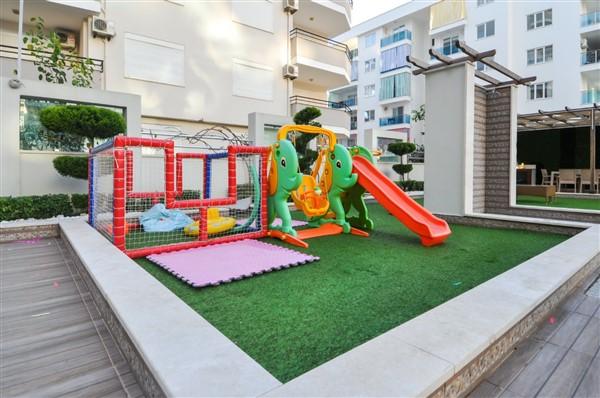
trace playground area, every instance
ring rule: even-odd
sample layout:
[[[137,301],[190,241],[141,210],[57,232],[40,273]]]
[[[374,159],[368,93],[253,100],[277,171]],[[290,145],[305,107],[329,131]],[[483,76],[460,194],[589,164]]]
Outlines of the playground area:
[[[377,228],[369,238],[345,234],[312,240],[309,248],[298,250],[321,257],[318,262],[215,287],[199,289],[190,286],[148,260],[136,259],[139,264],[258,362],[281,382],[285,382],[433,308],[565,240],[563,235],[452,225],[453,233],[442,246],[425,249],[409,230],[377,204],[369,204],[369,211]],[[268,239],[269,243],[286,245],[278,240]],[[293,217],[302,218],[302,214],[295,212]]]

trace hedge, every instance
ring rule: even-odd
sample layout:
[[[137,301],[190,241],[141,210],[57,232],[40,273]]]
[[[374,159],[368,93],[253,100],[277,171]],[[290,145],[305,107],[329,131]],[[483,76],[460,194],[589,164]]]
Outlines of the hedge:
[[[40,121],[44,127],[52,131],[73,134],[91,139],[96,138],[109,138],[125,132],[126,126],[125,119],[119,114],[108,109],[87,105],[57,105],[44,108],[40,113]]]
[[[53,163],[54,167],[60,175],[67,177],[71,177],[79,179],[88,179],[88,158],[81,156],[59,156],[53,159]]]
[[[49,195],[10,197],[0,197],[0,221],[34,218],[39,219],[51,218],[59,215],[72,216],[87,212],[87,194],[47,194]]]
[[[411,180],[407,180],[403,181],[397,181],[396,183],[399,187],[405,191],[423,191],[424,189],[424,183],[423,181]]]

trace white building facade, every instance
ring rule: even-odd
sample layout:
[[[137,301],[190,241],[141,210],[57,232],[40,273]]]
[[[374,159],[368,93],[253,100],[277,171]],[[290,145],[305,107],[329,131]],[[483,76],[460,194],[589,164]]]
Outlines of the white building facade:
[[[327,90],[350,83],[350,55],[347,45],[330,39],[350,29],[351,0],[316,0],[288,1],[272,0],[194,1],[161,0],[148,3],[104,0],[25,0],[24,9],[19,10],[19,0],[5,0],[0,3],[0,76],[12,79],[17,57],[19,13],[24,17],[24,33],[32,29],[31,18],[42,17],[47,30],[60,32],[66,50],[94,61],[93,89],[139,96],[142,107],[136,110],[141,130],[127,134],[147,134],[160,138],[184,134],[189,135],[214,125],[222,125],[241,135],[247,132],[249,114],[255,113],[290,116],[306,106],[313,105],[322,109],[321,123],[346,137],[350,129],[349,110],[330,105],[327,100]],[[31,117],[12,118],[2,114],[2,120],[25,120],[19,127],[2,125],[2,137],[12,136],[1,149],[14,159],[18,153],[24,170],[30,170],[28,160],[42,154],[45,160],[66,153],[81,153],[76,148],[44,145],[43,137],[34,138],[36,126],[27,126]],[[87,189],[86,183],[76,184],[64,177],[54,176],[52,165],[48,164],[48,173],[52,173],[53,192],[81,192]],[[38,80],[38,72],[33,64],[34,56],[25,49],[23,56],[21,80]],[[52,101],[59,98],[45,98],[43,91],[36,95],[21,96],[21,112],[41,106],[40,101]],[[2,186],[0,196],[42,193],[34,182],[24,189],[19,186]],[[35,180],[35,176],[21,175],[20,180]],[[2,86],[2,90],[21,90]],[[116,104],[97,103],[108,107]],[[98,26],[106,30],[106,34],[99,31]]]
[[[428,52],[431,47],[450,57],[464,56],[453,44],[458,39],[479,51],[496,49],[495,61],[522,76],[536,76],[537,80],[530,87],[519,87],[518,114],[534,113],[540,110],[551,110],[587,106],[600,101],[600,2],[587,0],[565,1],[539,1],[519,2],[492,0],[463,1],[455,0],[413,1],[358,25],[336,38],[349,44],[356,56],[353,60],[353,81],[349,84],[330,91],[331,100],[350,101],[354,107],[352,139],[369,146],[383,148],[390,139],[400,139],[422,144],[423,123],[410,120],[411,112],[425,102],[423,76],[412,76],[410,65],[406,64],[405,57],[410,54],[419,59],[434,62]],[[491,71],[485,72],[501,80],[507,80]],[[478,69],[485,70],[484,64],[477,64]],[[448,101],[452,101],[452,93],[448,93]]]

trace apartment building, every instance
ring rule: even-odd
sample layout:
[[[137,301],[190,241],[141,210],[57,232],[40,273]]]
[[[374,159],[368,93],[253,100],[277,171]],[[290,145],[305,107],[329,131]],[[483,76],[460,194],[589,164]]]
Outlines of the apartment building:
[[[66,50],[74,50],[79,56],[92,58],[94,71],[93,89],[139,95],[141,102],[141,133],[161,138],[184,134],[189,135],[214,125],[222,125],[244,135],[248,127],[248,118],[251,113],[270,114],[289,118],[301,108],[311,104],[322,109],[321,123],[343,136],[349,136],[350,120],[347,109],[332,107],[327,101],[327,90],[350,83],[350,55],[347,45],[330,39],[349,30],[352,6],[351,0],[282,0],[190,1],[162,0],[145,3],[134,1],[88,0],[38,0],[25,2],[23,11],[24,31],[31,30],[30,17],[43,17],[47,29],[59,32]],[[19,0],[5,0],[0,3],[0,70],[2,77],[12,77],[16,64],[18,36]],[[20,131],[28,130],[27,140],[36,140],[34,145],[23,144],[10,150],[29,156],[49,150],[28,126],[21,126]],[[38,76],[31,53],[24,50],[21,79],[37,80]],[[39,104],[36,98],[26,98],[22,108],[32,110]],[[49,149],[51,153],[72,152],[72,148],[53,147]],[[66,183],[55,189],[79,190]],[[42,95],[39,100],[53,102]]]
[[[351,83],[330,91],[330,99],[351,105],[353,113],[352,138],[369,145],[383,147],[392,138],[409,140],[421,145],[423,124],[411,121],[410,112],[425,102],[422,76],[413,76],[405,58],[408,54],[432,62],[428,49],[433,48],[450,57],[463,55],[453,43],[461,39],[478,51],[496,49],[495,61],[523,76],[537,76],[536,82],[530,86],[519,88],[518,113],[524,113],[584,106],[600,100],[600,2],[587,0],[575,1],[539,1],[519,2],[492,0],[460,1],[455,0],[413,1],[358,25],[335,39],[350,44],[354,57],[352,62]],[[478,70],[485,70],[485,64],[476,64]],[[491,76],[502,78],[493,71],[487,71]],[[452,101],[452,95],[448,92],[448,100]]]

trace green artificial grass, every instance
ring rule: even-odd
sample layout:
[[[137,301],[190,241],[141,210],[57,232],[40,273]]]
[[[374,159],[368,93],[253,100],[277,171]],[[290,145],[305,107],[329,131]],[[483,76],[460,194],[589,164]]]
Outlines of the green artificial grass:
[[[146,259],[137,260],[140,265],[164,284],[283,383],[395,327],[505,271],[566,239],[560,235],[457,225],[451,226],[453,232],[444,245],[428,248],[421,246],[419,239],[378,205],[369,205],[376,229],[369,238],[343,235],[311,239],[309,248],[301,251],[320,256],[321,261],[216,287],[197,289],[191,287]],[[280,242],[269,239],[271,243],[287,246]]]
[[[552,202],[548,204],[545,202],[545,198],[536,196],[518,195],[517,200],[517,204],[521,205],[538,206],[552,208],[566,208],[592,210],[600,210],[600,198],[572,198],[556,196]]]

